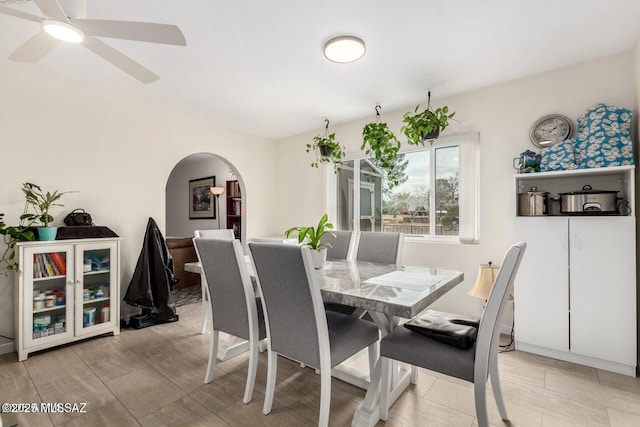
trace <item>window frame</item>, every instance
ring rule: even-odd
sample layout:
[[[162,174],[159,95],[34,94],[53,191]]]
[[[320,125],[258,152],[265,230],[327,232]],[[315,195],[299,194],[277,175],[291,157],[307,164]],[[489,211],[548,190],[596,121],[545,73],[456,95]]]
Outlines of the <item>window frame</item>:
[[[468,225],[470,236],[462,236],[462,215],[460,215],[460,231],[458,236],[406,234],[404,238],[409,241],[439,243],[479,244],[479,165],[479,150],[478,150],[480,135],[477,131],[463,134],[448,136],[442,136],[430,144],[423,146],[404,145],[398,153],[403,154],[424,151],[429,151],[430,172],[429,176],[430,188],[435,189],[436,172],[435,168],[436,156],[436,149],[456,146],[461,148],[463,144],[468,144],[469,152],[465,154],[468,158],[463,159],[462,148],[459,153],[459,177],[462,181],[463,162],[476,164],[474,170],[467,171],[470,176],[465,176],[465,185],[472,188],[467,189],[464,196],[469,199],[466,203],[472,211],[468,215]],[[360,161],[369,158],[363,150],[346,152],[343,162],[353,161],[354,172],[353,183],[354,188],[360,188]],[[333,178],[327,186],[327,206],[337,218],[337,175],[332,170],[329,176]],[[351,218],[354,231],[360,231],[360,225],[356,218],[356,213],[360,211],[360,196],[359,191],[353,191],[353,206],[354,218]],[[431,197],[429,203],[431,212],[435,212],[435,197]],[[435,222],[435,215],[430,215],[430,225]],[[463,192],[459,190],[460,205],[462,205]],[[436,230],[433,226],[429,230]]]

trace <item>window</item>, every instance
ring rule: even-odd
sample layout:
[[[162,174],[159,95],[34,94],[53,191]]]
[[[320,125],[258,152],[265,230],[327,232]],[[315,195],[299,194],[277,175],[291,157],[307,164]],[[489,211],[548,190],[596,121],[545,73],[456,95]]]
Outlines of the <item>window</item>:
[[[350,156],[337,176],[337,226],[341,229],[360,231],[392,231],[401,232],[416,238],[477,243],[477,208],[478,190],[477,167],[478,161],[477,144],[480,134],[474,133],[450,137],[441,137],[433,145],[403,150],[396,160],[396,175],[400,177],[399,185],[390,187],[384,170],[377,167],[375,159]]]

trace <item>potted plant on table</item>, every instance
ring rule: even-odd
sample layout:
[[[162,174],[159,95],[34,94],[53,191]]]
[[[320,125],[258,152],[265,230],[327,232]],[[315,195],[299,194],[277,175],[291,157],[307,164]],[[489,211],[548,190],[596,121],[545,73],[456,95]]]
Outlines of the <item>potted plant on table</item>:
[[[39,240],[46,241],[55,240],[57,232],[57,227],[50,227],[49,224],[53,222],[54,218],[49,213],[51,208],[55,206],[65,206],[59,203],[55,203],[67,192],[60,192],[56,189],[54,192],[44,191],[37,185],[29,183],[23,183],[22,190],[25,195],[27,204],[33,206],[35,213],[25,213],[19,219],[29,221],[32,223],[37,222],[41,223],[44,227],[38,227],[38,232]]]
[[[400,130],[407,136],[409,145],[424,145],[425,140],[432,143],[449,124],[448,120],[454,117],[455,112],[450,113],[447,105],[433,110],[430,104],[430,91],[428,97],[429,99],[427,108],[419,113],[418,111],[421,105],[417,105],[413,113],[409,112],[404,114],[403,119],[404,126]]]
[[[336,237],[336,234],[328,230],[334,228],[334,225],[328,221],[328,215],[325,213],[321,218],[316,227],[310,226],[308,227],[304,226],[294,227],[289,229],[284,233],[287,238],[296,230],[298,233],[298,243],[308,246],[312,249],[311,253],[314,261],[314,265],[316,269],[322,268],[326,261],[326,255],[327,247],[331,247],[331,243],[323,243],[322,238],[328,234]]]

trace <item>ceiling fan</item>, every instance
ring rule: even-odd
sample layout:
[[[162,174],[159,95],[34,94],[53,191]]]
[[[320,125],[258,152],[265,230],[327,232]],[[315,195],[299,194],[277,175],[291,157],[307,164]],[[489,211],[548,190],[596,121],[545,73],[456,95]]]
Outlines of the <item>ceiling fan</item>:
[[[150,83],[158,80],[159,76],[121,52],[111,47],[95,37],[106,37],[173,45],[186,46],[186,41],[182,32],[177,26],[164,24],[107,20],[85,19],[75,19],[68,16],[57,0],[33,0],[46,16],[42,17],[0,5],[0,13],[40,23],[41,31],[16,50],[8,59],[21,62],[34,63],[38,62],[62,42],[81,43],[87,48],[105,60],[143,83]]]

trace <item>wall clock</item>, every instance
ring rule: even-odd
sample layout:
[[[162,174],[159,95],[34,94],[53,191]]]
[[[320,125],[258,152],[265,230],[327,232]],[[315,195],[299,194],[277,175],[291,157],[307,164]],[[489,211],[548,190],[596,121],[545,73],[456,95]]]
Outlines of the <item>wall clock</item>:
[[[573,127],[570,119],[562,115],[556,114],[552,114],[541,117],[533,124],[530,131],[530,138],[533,144],[540,148],[544,148],[569,138],[572,132]]]

